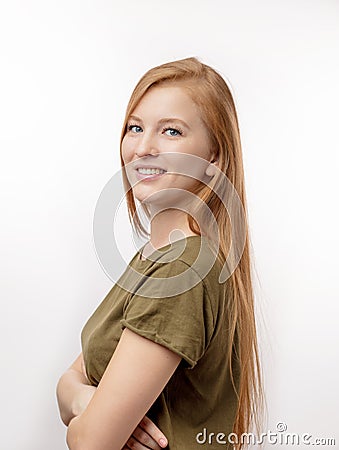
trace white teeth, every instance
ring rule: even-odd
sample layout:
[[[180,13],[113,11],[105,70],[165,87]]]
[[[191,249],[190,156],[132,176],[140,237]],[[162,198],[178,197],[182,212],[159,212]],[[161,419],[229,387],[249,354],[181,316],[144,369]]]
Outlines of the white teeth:
[[[165,170],[160,169],[156,168],[139,168],[137,169],[139,173],[149,175],[160,174],[165,173]]]

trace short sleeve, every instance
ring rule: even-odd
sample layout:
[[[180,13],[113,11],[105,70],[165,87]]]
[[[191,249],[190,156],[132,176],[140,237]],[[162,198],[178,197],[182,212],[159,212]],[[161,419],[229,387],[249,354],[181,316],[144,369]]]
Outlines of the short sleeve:
[[[138,334],[168,348],[182,357],[188,368],[193,368],[206,351],[213,334],[215,322],[212,308],[206,288],[203,281],[191,267],[183,261],[176,260],[172,262],[163,263],[156,267],[150,276],[146,277],[142,285],[142,295],[138,295],[138,289],[131,295],[125,305],[121,324],[122,328],[128,328]],[[178,293],[169,297],[164,292],[160,298],[158,290],[162,287],[162,282],[153,278],[167,279],[181,275],[178,279],[179,286]]]

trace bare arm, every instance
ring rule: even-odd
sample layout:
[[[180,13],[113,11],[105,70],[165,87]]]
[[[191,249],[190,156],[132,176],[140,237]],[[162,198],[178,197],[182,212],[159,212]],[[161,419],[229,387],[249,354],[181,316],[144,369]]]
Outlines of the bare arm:
[[[87,379],[84,364],[82,352],[66,372],[61,377],[57,385],[57,399],[61,418],[64,424],[68,426],[72,419],[78,416],[85,410],[96,390],[96,387],[90,385]],[[161,431],[149,418],[145,416],[131,434],[127,442],[128,446],[124,447],[124,449],[132,448],[137,445],[140,450],[147,449],[160,450],[168,445],[166,437]]]
[[[69,368],[61,377],[58,382],[56,391],[58,404],[61,418],[64,424],[68,427],[70,420],[82,413],[87,406],[94,393],[97,389],[88,382],[84,369],[82,352]]]
[[[84,412],[70,421],[67,434],[67,443],[70,450],[118,450],[122,449],[135,429],[151,406],[164,388],[180,362],[180,356],[168,349],[125,328],[121,338],[96,391]]]

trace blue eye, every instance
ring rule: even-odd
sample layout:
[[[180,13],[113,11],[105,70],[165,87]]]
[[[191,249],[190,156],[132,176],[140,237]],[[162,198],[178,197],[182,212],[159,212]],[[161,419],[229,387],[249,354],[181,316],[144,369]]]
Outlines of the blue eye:
[[[165,132],[168,136],[175,137],[183,134],[182,133],[180,130],[173,128],[167,127],[169,128],[166,128],[162,131]],[[166,133],[169,131],[171,133]]]
[[[140,126],[131,124],[132,125],[130,125],[127,127],[128,131],[132,131],[134,133],[138,133],[142,131],[142,128]]]

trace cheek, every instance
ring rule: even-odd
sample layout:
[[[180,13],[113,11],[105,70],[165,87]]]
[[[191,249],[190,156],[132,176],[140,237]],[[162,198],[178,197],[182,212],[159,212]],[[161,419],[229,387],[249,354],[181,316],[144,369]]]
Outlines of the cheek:
[[[186,152],[195,156],[197,156],[203,159],[208,160],[210,152],[209,147],[202,141],[196,141],[189,146],[188,145],[187,150]]]
[[[163,184],[165,189],[166,188],[172,189],[174,188],[193,193],[193,192],[197,192],[201,186],[201,184],[199,180],[193,177],[187,176],[188,175],[176,174],[169,174],[167,179],[166,180],[166,187],[164,182]]]
[[[125,163],[129,162],[132,158],[133,154],[133,148],[132,144],[128,138],[124,138],[124,139],[121,146],[121,154],[123,159]]]
[[[190,154],[194,156],[197,156],[204,159],[208,159],[210,152],[210,147],[209,142],[207,142],[204,135],[196,135],[192,139],[188,139],[182,142],[178,145],[177,150],[179,152]]]

